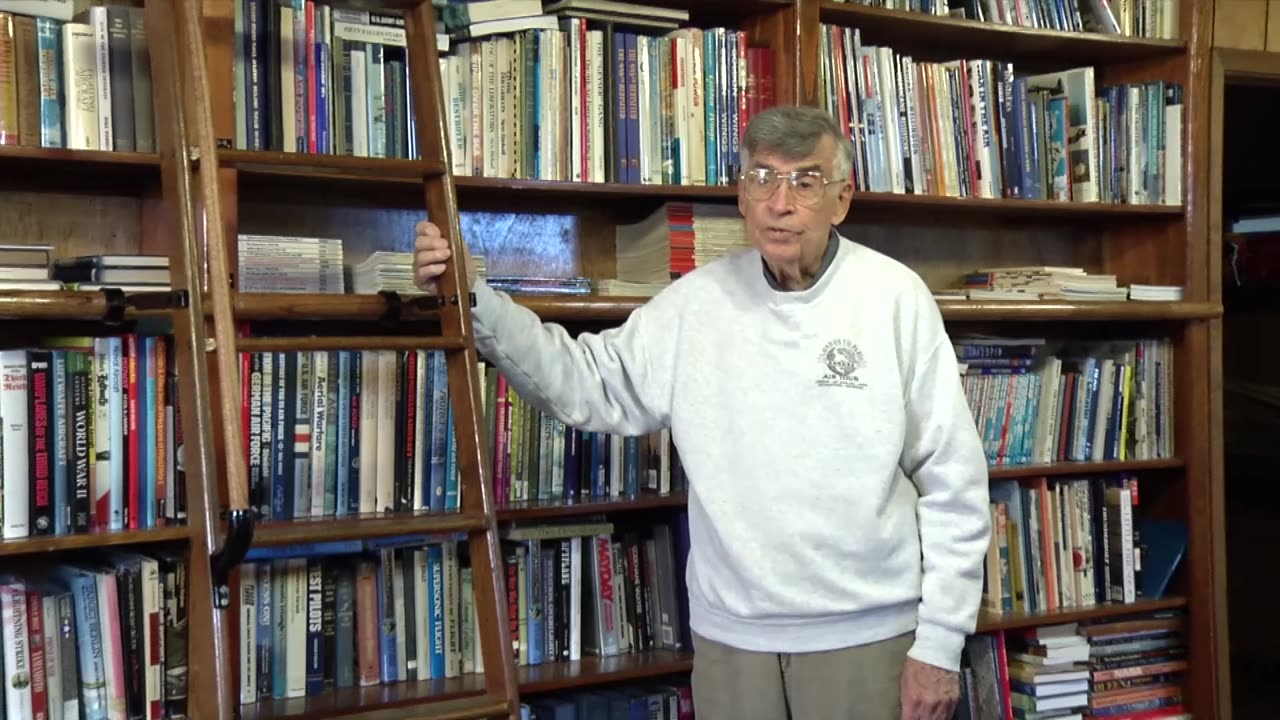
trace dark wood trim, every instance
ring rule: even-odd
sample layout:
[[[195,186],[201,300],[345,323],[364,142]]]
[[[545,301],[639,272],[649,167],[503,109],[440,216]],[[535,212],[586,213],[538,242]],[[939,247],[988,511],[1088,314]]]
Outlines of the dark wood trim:
[[[1156,600],[1141,600],[1129,604],[1109,603],[1087,608],[1071,608],[1045,612],[1000,614],[985,612],[980,613],[976,632],[981,633],[1002,630],[1012,630],[1054,624],[1109,618],[1129,614],[1133,614],[1186,607],[1189,601],[1185,597],[1170,597]]]
[[[500,522],[530,522],[586,516],[605,513],[632,512],[656,509],[687,507],[687,495],[683,493],[673,493],[668,495],[643,494],[633,497],[582,500],[573,503],[555,502],[540,502],[500,504],[497,510],[497,517]]]
[[[1177,469],[1184,467],[1184,461],[1178,457],[1165,459],[1122,461],[1085,462],[1066,462],[1049,464],[994,466],[989,467],[989,477],[994,480],[999,479],[1017,479],[1050,476],[1097,474]]]
[[[260,547],[345,540],[427,535],[450,535],[475,530],[484,526],[483,517],[473,513],[394,513],[372,516],[357,516],[301,518],[290,520],[260,522],[256,529],[253,544]],[[426,538],[423,543],[434,541]]]
[[[529,694],[568,690],[605,683],[633,681],[692,671],[693,653],[659,650],[649,652],[625,654],[608,657],[584,656],[580,661],[518,667],[517,672],[521,694]]]
[[[1064,68],[1081,64],[1098,65],[1156,57],[1177,55],[1186,51],[1186,41],[1135,38],[1095,33],[1082,33],[1039,29],[868,6],[853,2],[836,2],[825,0],[821,3],[821,22],[857,28],[861,31],[863,44],[890,45],[919,58],[960,56],[988,58],[1015,61],[1033,61],[1040,65],[1050,62]]]
[[[185,543],[190,539],[191,529],[185,526],[175,526],[141,530],[109,531],[97,531],[81,534],[61,536],[37,536],[28,538],[0,540],[0,557],[37,554],[59,553],[93,548],[138,546],[171,543]]]

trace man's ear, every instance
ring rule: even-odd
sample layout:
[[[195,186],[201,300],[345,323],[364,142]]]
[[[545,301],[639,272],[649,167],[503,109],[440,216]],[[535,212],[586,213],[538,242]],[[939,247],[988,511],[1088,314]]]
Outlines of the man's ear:
[[[840,225],[845,219],[850,208],[853,194],[853,185],[851,180],[843,183],[837,196],[836,203],[831,220],[831,225],[836,226]]]

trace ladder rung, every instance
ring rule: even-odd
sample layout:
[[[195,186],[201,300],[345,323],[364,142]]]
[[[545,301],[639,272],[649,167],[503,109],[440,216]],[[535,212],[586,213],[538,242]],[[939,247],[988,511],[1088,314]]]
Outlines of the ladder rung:
[[[390,513],[378,515],[306,518],[261,522],[254,530],[253,545],[257,547],[398,536],[439,535],[483,531],[487,525],[483,515],[468,513],[421,512],[417,513]]]
[[[457,350],[467,347],[465,341],[457,337],[375,336],[334,336],[330,337],[250,337],[237,339],[237,349],[243,352],[340,350]]]
[[[510,718],[511,703],[501,698],[488,695],[480,695],[472,697],[428,702],[407,707],[403,706],[374,710],[353,714],[344,714],[340,717],[344,720],[483,720],[493,718]]]

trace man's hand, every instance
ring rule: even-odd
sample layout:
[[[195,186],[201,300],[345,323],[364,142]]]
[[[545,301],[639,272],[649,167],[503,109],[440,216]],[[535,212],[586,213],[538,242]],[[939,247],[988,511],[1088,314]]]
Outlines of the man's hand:
[[[417,223],[415,230],[416,234],[413,259],[415,284],[421,289],[431,292],[435,290],[436,280],[446,270],[446,263],[451,255],[449,241],[443,238],[439,229],[434,223],[424,220]],[[470,254],[464,243],[464,252],[463,263],[467,276],[469,286],[474,286],[476,279],[476,270]]]
[[[950,720],[959,697],[959,674],[908,657],[905,664],[901,682],[902,720]]]

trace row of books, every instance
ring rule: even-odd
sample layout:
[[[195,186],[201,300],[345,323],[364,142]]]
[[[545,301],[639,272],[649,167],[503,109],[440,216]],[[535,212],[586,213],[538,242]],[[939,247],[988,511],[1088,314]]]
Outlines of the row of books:
[[[328,542],[311,545],[252,549],[238,570],[239,651],[238,656],[239,697],[243,703],[320,694],[325,690],[458,676],[464,670],[463,656],[479,658],[479,629],[475,619],[470,567],[465,566],[465,545],[455,540],[428,543],[426,538],[398,537],[377,540]]]
[[[682,512],[670,523],[618,526],[599,516],[565,524],[504,527],[502,552],[507,594],[507,616],[513,643],[513,658],[518,666],[578,660],[585,656],[607,657],[657,649],[680,651],[689,648],[687,592],[683,582],[688,546],[687,518]]]
[[[71,16],[69,3],[56,7],[52,4],[20,8],[33,14],[13,14],[0,2],[0,67],[7,71],[0,74],[0,145],[20,145],[34,147],[150,152],[156,149],[150,56],[142,8],[121,4],[92,5]]]
[[[1123,475],[1091,476],[1054,479],[997,480],[990,483],[992,533],[987,555],[982,608],[995,613],[1029,613],[1093,607],[1109,603],[1129,603],[1163,591],[1160,581],[1172,569],[1152,566],[1150,578],[1144,578],[1142,525],[1136,513],[1139,495],[1137,477]]]
[[[968,638],[962,655],[961,694],[956,717],[961,720],[1030,718],[1064,720],[1107,717],[1152,720],[1189,720],[1181,682],[1188,668],[1185,640],[1185,614],[1179,609],[975,635]]]
[[[237,592],[239,701],[243,702],[316,695],[331,689],[390,684],[484,672],[467,541],[463,539],[429,540],[425,535],[252,549],[238,570]],[[688,647],[683,571],[688,539],[683,517],[677,523],[618,528],[597,516],[566,524],[503,528],[501,548],[513,658],[521,666],[603,657],[658,648],[677,650]]]
[[[0,654],[0,677],[4,677],[4,715],[10,719],[115,720],[127,717],[158,720],[185,716],[187,707],[188,582],[184,560],[172,554],[102,552],[69,564],[55,563],[42,570],[0,575],[0,638],[5,646]]]
[[[565,17],[558,29],[533,30],[461,43],[441,61],[447,107],[452,171],[458,175],[573,181],[684,185],[732,185],[736,180],[740,138],[751,116],[774,104],[774,56],[771,50],[750,45],[745,32],[719,28],[680,28],[661,35],[594,25],[586,19]]]
[[[490,456],[495,496],[500,502],[568,502],[637,496],[643,493],[667,494],[686,490],[687,480],[668,428],[637,437],[583,430],[569,425],[528,403],[492,364],[482,363],[484,426]]]
[[[48,337],[37,347],[0,350],[0,416],[3,420],[3,473],[0,477],[0,505],[3,509],[4,539],[85,533],[98,530],[149,529],[185,519],[185,478],[180,464],[182,435],[176,399],[178,384],[170,336],[129,333],[102,337]]]
[[[1120,2],[1105,0],[1042,0],[1034,3],[1021,0],[836,0],[862,5],[1024,27],[1072,32],[1092,32],[1153,39],[1177,39],[1179,32],[1181,6],[1177,0],[1127,0]]]
[[[1173,343],[1166,339],[1117,340],[1104,342],[1052,343],[1043,338],[958,337],[953,339],[964,391],[980,433],[989,465],[1001,466],[1034,463],[1148,460],[1174,457]]]
[[[1007,198],[1133,204],[1181,204],[1183,194],[1181,186],[1184,107],[1181,84],[1162,80],[1096,86],[1093,66],[1035,74],[1015,74],[1012,63],[970,58],[939,63],[916,60],[889,47],[863,45],[860,30],[824,25],[821,32],[820,103],[850,131],[854,144],[854,183],[857,190],[960,197]]]
[[[251,503],[264,518],[279,519],[425,510],[440,512],[458,510],[462,498],[444,351],[345,350],[339,351],[261,352],[241,353],[241,410]]]

